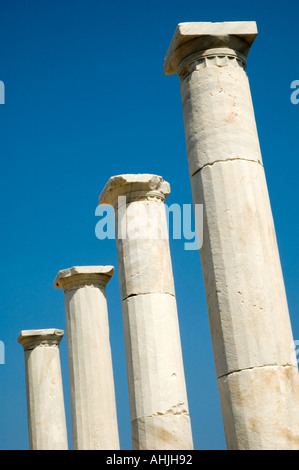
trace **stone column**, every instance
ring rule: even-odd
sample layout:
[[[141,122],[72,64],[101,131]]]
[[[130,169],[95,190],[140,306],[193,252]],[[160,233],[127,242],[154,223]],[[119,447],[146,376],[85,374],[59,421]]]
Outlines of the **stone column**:
[[[31,450],[67,450],[68,446],[63,391],[60,362],[59,345],[64,333],[62,330],[52,329],[43,329],[41,330],[25,330],[20,333],[18,337],[18,342],[24,347],[28,420],[29,442]]]
[[[69,362],[73,440],[73,447],[77,450],[119,450],[119,442],[115,396],[108,318],[106,294],[106,286],[114,272],[114,268],[110,266],[80,266],[63,270],[59,272],[54,282],[55,288],[63,288],[65,296],[66,327]]]
[[[245,71],[247,54],[257,34],[256,22],[230,22],[226,23],[183,23],[178,25],[164,62],[165,75],[178,73],[180,80],[188,158],[194,204],[204,204],[203,241],[201,255],[218,385],[228,449],[291,449],[299,447],[298,420],[298,374],[287,302],[265,176],[248,79]]]
[[[175,294],[164,201],[170,191],[169,184],[159,176],[144,174],[115,176],[109,180],[100,197],[99,205],[112,205],[115,209],[117,246],[127,367],[131,418],[133,448],[142,450],[173,449],[193,449],[192,437],[184,373]]]

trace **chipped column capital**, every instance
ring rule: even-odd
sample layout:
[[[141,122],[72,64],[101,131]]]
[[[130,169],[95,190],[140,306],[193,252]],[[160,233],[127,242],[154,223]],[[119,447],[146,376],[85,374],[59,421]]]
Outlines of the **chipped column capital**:
[[[43,329],[25,330],[21,331],[17,339],[18,343],[22,345],[25,351],[28,350],[34,349],[39,346],[58,347],[61,340],[64,334],[64,331],[59,329],[55,329]]]
[[[133,200],[143,200],[148,198],[162,200],[163,202],[170,193],[170,186],[168,182],[164,181],[161,176],[150,174],[124,174],[111,177],[104,188],[99,198],[99,205],[111,205],[115,207],[117,206],[119,196],[123,196],[127,198],[127,202],[131,202]]]
[[[114,266],[75,266],[70,268],[59,271],[54,281],[54,288],[61,288],[65,291],[71,288],[89,285],[101,285],[105,287],[107,285],[114,273]]]
[[[218,66],[231,65],[240,65],[245,69],[247,55],[252,44],[257,35],[257,27],[255,21],[243,22],[224,22],[220,23],[200,22],[188,22],[178,24],[164,60],[164,74],[169,75],[177,73],[181,76],[186,68],[195,62],[199,62],[198,66],[208,66],[209,59],[213,59],[214,64]]]

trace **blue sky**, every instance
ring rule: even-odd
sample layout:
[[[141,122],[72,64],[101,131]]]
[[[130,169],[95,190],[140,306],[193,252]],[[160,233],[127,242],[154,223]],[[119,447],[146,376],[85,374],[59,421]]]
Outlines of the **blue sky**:
[[[298,36],[299,2],[254,0],[248,3],[233,0],[208,2],[188,0],[105,2],[98,0],[0,0],[0,78],[5,84],[5,105],[0,105],[1,209],[1,296],[0,339],[5,343],[5,364],[0,365],[0,449],[28,449],[25,377],[23,350],[16,338],[22,329],[55,327],[65,329],[63,291],[53,289],[53,282],[58,270],[77,265],[115,265],[116,271],[107,289],[110,330],[121,449],[131,449],[130,426],[123,333],[115,240],[98,240],[95,234],[97,201],[100,193],[110,176],[123,173],[154,173],[162,176],[172,185],[168,203],[188,204],[192,202],[178,76],[163,76],[163,60],[177,23],[187,21],[257,21],[259,34],[249,54],[247,66],[288,298],[294,338],[299,341],[298,234],[299,105],[291,104],[291,81],[299,79]],[[184,250],[184,240],[170,240],[191,421],[196,449],[226,449],[218,395],[199,252]],[[63,337],[60,349],[70,449],[72,444],[66,337]]]

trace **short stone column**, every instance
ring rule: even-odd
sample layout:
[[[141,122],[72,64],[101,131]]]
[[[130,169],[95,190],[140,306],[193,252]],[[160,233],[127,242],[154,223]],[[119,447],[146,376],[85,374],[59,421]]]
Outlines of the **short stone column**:
[[[112,205],[115,209],[118,258],[122,305],[131,419],[133,448],[142,450],[173,449],[192,449],[193,445],[184,373],[176,302],[164,202],[170,191],[170,185],[159,176],[144,174],[115,176],[109,180],[100,197],[99,205]]]
[[[77,450],[119,450],[119,441],[113,372],[109,332],[108,313],[106,295],[106,286],[114,272],[114,268],[110,266],[80,266],[63,270],[59,272],[54,282],[55,288],[63,288],[65,296],[66,327],[69,362],[73,440],[73,447]]]
[[[188,158],[194,204],[204,204],[203,241],[201,255],[218,383],[228,449],[299,449],[298,418],[298,373],[286,296],[260,148],[246,68],[246,57],[257,33],[256,22],[229,22],[225,23],[182,23],[178,25],[164,62],[165,75],[178,73],[180,80]]]
[[[25,330],[20,333],[18,337],[18,342],[24,347],[25,361],[26,387],[28,419],[29,441],[31,450],[68,450],[68,445],[62,382],[59,349],[59,345],[64,333],[62,330],[54,329],[43,329],[41,330]]]

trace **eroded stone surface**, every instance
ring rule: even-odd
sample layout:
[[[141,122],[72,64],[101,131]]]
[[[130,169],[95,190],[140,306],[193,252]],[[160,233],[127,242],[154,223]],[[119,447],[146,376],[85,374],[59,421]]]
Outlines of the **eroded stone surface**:
[[[37,329],[25,330],[21,331],[17,339],[18,343],[20,343],[24,348],[24,350],[33,349],[37,347],[42,345],[53,346],[59,346],[59,344],[64,335],[64,331],[60,329],[48,328],[50,329]]]
[[[144,450],[156,448],[166,450],[192,450],[193,448],[192,441],[185,439],[190,433],[190,420],[188,414],[179,414],[175,415],[170,413],[168,414],[156,415],[151,417],[145,416],[137,420],[132,421],[133,448],[139,448],[140,450]],[[181,447],[183,442],[185,447]]]
[[[133,445],[134,449],[152,450],[165,449],[189,449],[193,446],[180,339],[172,269],[168,237],[161,236],[167,226],[165,210],[163,203],[170,191],[169,184],[157,175],[138,175],[121,175],[110,179],[100,196],[99,204],[114,204],[116,218],[118,259],[121,291],[129,393]],[[119,202],[119,195],[125,199]],[[153,236],[157,228],[157,237]],[[126,219],[126,227],[122,226]]]
[[[266,365],[295,365],[292,347],[293,339],[274,226],[263,167],[259,164],[242,160],[227,162],[219,162],[205,168],[192,177],[191,181],[194,202],[204,204],[203,234],[204,243],[200,251],[206,291],[217,377],[245,368]]]
[[[220,67],[216,65],[195,71],[187,78],[181,81],[181,94],[183,103],[185,131],[190,177],[205,166],[221,160],[245,159],[262,164],[262,160],[253,109],[250,90],[247,76],[243,68],[226,66]]]
[[[109,282],[114,273],[114,266],[76,266],[59,271],[54,281],[54,288],[60,288],[67,289],[73,286],[77,286],[87,284],[97,283],[105,285]]]
[[[99,198],[99,205],[111,205],[116,206],[118,196],[125,196],[130,199],[133,193],[135,193],[135,197],[138,197],[138,192],[141,197],[146,195],[150,197],[155,195],[164,200],[170,194],[170,186],[160,175],[146,174],[124,174],[111,177],[102,192]]]
[[[297,399],[299,384],[297,367],[289,366],[268,366],[244,370],[230,374],[218,380],[218,384],[220,395],[228,449],[254,450],[295,450],[299,448],[298,409],[298,403]]]
[[[178,73],[180,80],[188,158],[194,204],[203,204],[204,213],[201,255],[212,339],[224,424],[229,448],[256,449],[299,447],[298,430],[294,423],[298,418],[298,375],[288,308],[268,193],[260,151],[249,85],[246,73],[246,57],[257,32],[255,22],[246,23],[186,23],[178,26],[165,60],[165,74]]]
[[[68,446],[64,402],[59,351],[59,343],[63,336],[63,330],[53,329],[44,329],[40,330],[23,330],[18,337],[18,342],[23,345],[25,353],[25,365],[28,419],[29,442],[31,450],[67,450]]]
[[[110,279],[114,271],[113,266],[84,266],[61,271],[54,284],[64,288],[65,296],[66,323],[70,378],[73,437],[73,448],[80,450],[98,450],[119,449],[119,443],[115,396],[113,371],[109,333],[108,313],[106,295],[106,284]]]
[[[127,367],[130,392],[131,420],[145,416],[152,416],[158,414],[167,414],[167,410],[176,409],[178,414],[183,413],[188,413],[188,407],[178,323],[176,300],[174,296],[162,294],[135,295],[122,302],[123,310],[123,323],[127,357]]]
[[[134,201],[121,208],[116,207],[116,220],[118,221],[122,216],[121,212],[126,214],[127,226],[123,231],[123,236],[120,241],[118,226],[116,231],[118,260],[119,260],[119,274],[122,300],[132,295],[154,293],[165,293],[174,295],[175,291],[173,278],[171,256],[170,252],[166,220],[165,207],[162,201],[158,199]],[[162,227],[164,231],[154,231],[155,227]],[[166,236],[162,237],[164,233]]]
[[[171,42],[164,61],[164,73],[167,75],[177,73],[177,68],[181,61],[188,55],[201,50],[216,48],[225,48],[236,49],[246,56],[257,34],[257,26],[253,20],[248,22],[188,22],[180,23],[177,27]]]

